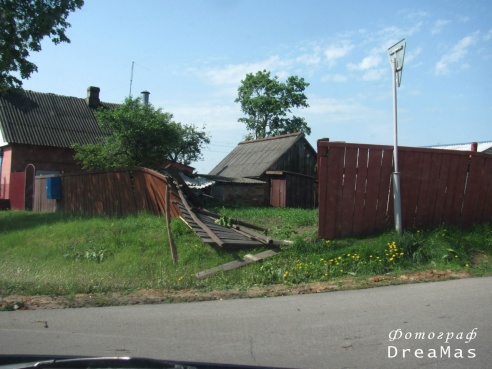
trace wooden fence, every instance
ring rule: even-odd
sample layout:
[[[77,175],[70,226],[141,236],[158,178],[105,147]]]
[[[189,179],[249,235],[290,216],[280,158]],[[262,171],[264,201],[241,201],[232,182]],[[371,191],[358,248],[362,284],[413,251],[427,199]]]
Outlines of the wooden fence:
[[[443,224],[471,225],[475,223],[492,222],[492,156],[482,153],[420,148],[398,147],[401,190],[402,222],[403,228],[426,227]],[[321,238],[332,239],[343,236],[371,233],[384,230],[394,226],[393,199],[391,176],[393,169],[393,147],[385,146],[339,143],[320,140],[318,146],[319,208],[319,234]]]
[[[61,198],[57,200],[46,200],[46,181],[48,177],[36,177],[34,207],[34,211],[59,211],[78,214],[95,215],[121,216],[143,212],[149,212],[158,215],[165,215],[166,192],[169,187],[167,177],[157,172],[144,168],[123,168],[97,172],[68,174],[61,175]],[[170,210],[171,216],[179,216],[180,213],[175,201],[181,201],[176,191],[170,190]]]

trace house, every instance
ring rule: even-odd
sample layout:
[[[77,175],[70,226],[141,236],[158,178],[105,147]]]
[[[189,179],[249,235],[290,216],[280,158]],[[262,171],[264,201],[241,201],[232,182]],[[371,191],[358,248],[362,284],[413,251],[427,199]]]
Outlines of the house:
[[[74,143],[84,144],[95,143],[104,134],[98,124],[94,113],[98,107],[112,108],[118,105],[101,102],[99,97],[100,89],[96,87],[88,87],[86,99],[29,91],[11,91],[0,97],[0,199],[5,207],[6,203],[10,202],[10,207],[16,209],[32,209],[33,184],[35,175],[55,174],[81,170],[80,166],[73,160],[74,151],[71,147]]]
[[[294,133],[285,135],[241,142],[210,172],[208,176],[218,176],[235,179],[239,178],[256,180],[266,183],[266,190],[262,203],[274,206],[280,206],[311,207],[315,206],[316,176],[315,170],[317,159],[316,152],[306,139],[303,133]],[[234,182],[229,182],[228,186],[232,186]],[[236,191],[238,197],[240,191]],[[247,193],[242,195],[247,197]]]
[[[484,141],[482,142],[476,142],[460,144],[453,144],[433,146],[429,148],[444,149],[450,150],[467,151],[471,151],[480,152],[488,154],[492,154],[492,141]]]

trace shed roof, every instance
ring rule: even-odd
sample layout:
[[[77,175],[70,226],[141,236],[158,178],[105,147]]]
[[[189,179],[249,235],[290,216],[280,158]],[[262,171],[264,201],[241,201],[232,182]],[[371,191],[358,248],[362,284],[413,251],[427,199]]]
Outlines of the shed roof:
[[[241,142],[208,174],[234,178],[245,177],[259,177],[265,173],[274,164],[299,140],[306,140],[307,145],[311,147],[305,138],[303,132],[284,135],[255,140]],[[317,153],[312,148],[314,155]]]
[[[67,148],[76,143],[84,144],[95,143],[104,134],[98,124],[94,114],[96,109],[88,105],[85,99],[58,95],[50,93],[42,93],[30,91],[11,91],[0,97],[0,140],[6,143],[35,145]],[[118,105],[100,102],[99,106],[111,108]]]

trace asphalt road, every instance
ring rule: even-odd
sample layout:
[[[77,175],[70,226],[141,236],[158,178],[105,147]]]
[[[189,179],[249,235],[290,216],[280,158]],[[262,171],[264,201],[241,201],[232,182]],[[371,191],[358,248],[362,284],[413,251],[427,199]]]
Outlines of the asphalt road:
[[[172,360],[201,361],[298,368],[492,368],[492,277],[478,278],[305,295],[164,305],[154,305],[54,310],[0,312],[0,354],[51,354],[148,357]]]

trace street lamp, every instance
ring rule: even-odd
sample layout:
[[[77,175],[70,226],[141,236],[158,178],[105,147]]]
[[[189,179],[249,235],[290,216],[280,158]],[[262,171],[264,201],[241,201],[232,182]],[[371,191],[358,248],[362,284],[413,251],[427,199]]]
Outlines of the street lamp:
[[[397,125],[397,85],[400,86],[403,66],[406,43],[405,38],[388,49],[388,53],[392,69],[393,89],[393,107],[394,129],[394,147],[393,156],[394,162],[393,185],[394,213],[395,229],[400,235],[402,232],[401,202],[400,185],[400,174],[398,170],[398,148]]]

